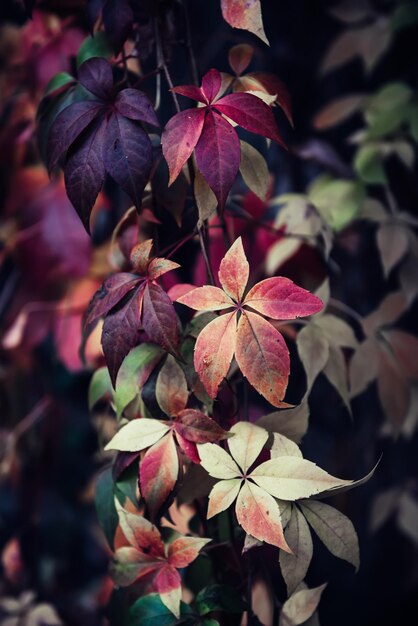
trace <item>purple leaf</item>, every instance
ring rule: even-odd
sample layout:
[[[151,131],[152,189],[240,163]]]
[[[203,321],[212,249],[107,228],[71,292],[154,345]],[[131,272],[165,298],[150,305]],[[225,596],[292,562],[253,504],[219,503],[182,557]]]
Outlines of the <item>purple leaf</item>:
[[[78,78],[81,85],[96,96],[104,100],[108,99],[111,93],[113,86],[113,77],[112,68],[108,61],[103,58],[96,57],[86,60],[80,67],[78,73]]]
[[[144,292],[142,310],[142,325],[151,342],[158,344],[171,354],[178,356],[179,336],[179,325],[177,316],[172,302],[166,292],[159,286],[153,283],[148,283],[145,288]]]
[[[237,133],[229,123],[218,114],[210,110],[205,119],[202,133],[195,150],[197,165],[216,197],[220,206],[224,207],[228,194],[237,175],[240,163],[240,143]]]
[[[159,126],[159,123],[150,100],[144,93],[136,89],[131,88],[127,88],[118,93],[115,102],[115,107],[120,114],[133,120],[146,122],[154,126]]]
[[[106,131],[106,120],[97,120],[91,127],[86,130],[72,147],[69,153],[64,169],[66,191],[69,198],[80,217],[87,231],[90,232],[90,214],[104,181],[105,173],[102,154]]]
[[[137,295],[137,293],[119,308],[106,317],[104,321],[101,340],[103,351],[113,386],[115,386],[118,371],[124,359],[130,351],[133,348],[138,344],[141,332],[140,311]]]
[[[130,197],[139,210],[141,204],[142,195],[149,177],[152,165],[152,146],[148,136],[138,124],[118,114],[114,114],[110,117],[107,128],[107,134],[103,156],[106,170]]]
[[[276,122],[271,108],[258,97],[248,93],[234,93],[223,97],[214,105],[220,112],[228,117],[243,128],[247,130],[271,139],[286,147],[280,136]]]
[[[102,14],[105,31],[114,50],[115,54],[117,54],[121,51],[122,47],[130,33],[134,16],[129,0],[107,0],[103,8]]]
[[[128,292],[137,286],[140,281],[136,275],[125,272],[121,272],[110,276],[105,280],[93,297],[86,312],[85,325],[91,324],[100,318],[105,316],[111,309],[117,305]]]
[[[100,113],[104,109],[101,103],[89,101],[84,101],[72,104],[64,109],[57,117],[53,123],[49,132],[47,146],[47,160],[49,172],[53,170],[61,157],[69,148],[76,139]]]

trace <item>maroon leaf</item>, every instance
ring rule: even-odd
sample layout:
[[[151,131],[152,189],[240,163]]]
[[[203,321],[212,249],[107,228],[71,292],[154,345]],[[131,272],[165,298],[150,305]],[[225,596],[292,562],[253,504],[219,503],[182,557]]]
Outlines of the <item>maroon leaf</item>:
[[[104,27],[107,35],[114,51],[117,55],[121,51],[122,47],[130,33],[134,16],[129,0],[107,0],[103,8],[102,14]]]
[[[101,99],[106,100],[110,96],[113,86],[113,79],[112,68],[108,61],[103,58],[95,57],[89,59],[82,64],[78,71],[78,78],[80,83],[89,91]]]
[[[171,91],[178,94],[191,99],[196,100],[202,103],[207,104],[207,99],[203,92],[201,88],[193,85],[184,85],[180,86],[172,87]]]
[[[77,138],[100,113],[103,109],[103,105],[97,102],[87,101],[83,101],[71,105],[65,108],[57,117],[53,123],[49,132],[47,144],[47,161],[49,170],[52,171],[56,166],[61,157],[69,148]]]
[[[273,74],[269,73],[254,71],[246,76],[255,78],[267,91],[270,95],[276,95],[276,101],[282,109],[291,125],[293,126],[292,109],[291,97],[285,84],[277,77]]]
[[[136,206],[140,208],[143,191],[150,175],[152,163],[152,146],[148,136],[138,124],[118,114],[113,114],[109,120],[107,130],[107,135],[103,155],[105,168],[115,181],[124,189]]]
[[[93,297],[89,305],[86,315],[85,324],[90,325],[100,318],[105,316],[114,307],[120,302],[125,295],[137,285],[139,281],[138,277],[133,274],[121,272],[111,276],[103,282],[100,288]]]
[[[202,80],[202,90],[207,99],[209,103],[213,102],[221,89],[222,81],[221,75],[218,70],[214,69],[210,69],[204,76]]]
[[[223,97],[214,105],[220,112],[228,117],[243,128],[249,131],[274,140],[284,147],[285,145],[279,133],[275,119],[271,108],[258,97],[248,93],[233,93]]]
[[[144,93],[136,89],[130,88],[121,91],[117,96],[115,102],[115,107],[120,114],[135,121],[142,121],[158,127],[159,123],[150,100]]]
[[[144,291],[142,321],[143,327],[150,340],[164,348],[168,352],[174,355],[178,356],[179,335],[179,325],[177,316],[172,302],[166,293],[161,287],[153,283],[148,283]]]
[[[193,409],[185,409],[179,412],[174,423],[174,428],[177,434],[190,442],[199,443],[211,443],[226,438],[229,434],[223,429],[212,419],[200,411]]]
[[[115,386],[118,371],[124,359],[133,347],[134,348],[138,343],[141,331],[140,314],[140,309],[137,297],[133,297],[115,311],[106,317],[104,321],[101,342],[107,366],[113,386]]]
[[[240,144],[238,136],[233,127],[219,115],[210,110],[205,119],[202,133],[195,150],[197,165],[216,197],[220,206],[224,206],[229,192],[238,172],[240,161]]]
[[[83,133],[79,141],[75,142],[71,149],[64,169],[66,190],[69,198],[75,208],[87,231],[91,232],[89,223],[91,211],[104,181],[105,172],[102,153],[106,127],[106,121],[98,120]]]
[[[169,185],[173,183],[180,173],[182,168],[192,153],[201,135],[205,119],[205,109],[188,109],[179,113],[170,119],[163,131],[161,140],[163,153],[168,165],[170,174]]]

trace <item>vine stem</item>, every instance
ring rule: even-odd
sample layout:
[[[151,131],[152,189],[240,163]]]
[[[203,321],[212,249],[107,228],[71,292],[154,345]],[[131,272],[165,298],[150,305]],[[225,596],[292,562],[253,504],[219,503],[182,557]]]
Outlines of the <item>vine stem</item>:
[[[354,320],[361,326],[363,325],[363,319],[360,314],[349,306],[342,302],[338,300],[331,297],[329,300],[329,304],[334,308],[346,314]]]

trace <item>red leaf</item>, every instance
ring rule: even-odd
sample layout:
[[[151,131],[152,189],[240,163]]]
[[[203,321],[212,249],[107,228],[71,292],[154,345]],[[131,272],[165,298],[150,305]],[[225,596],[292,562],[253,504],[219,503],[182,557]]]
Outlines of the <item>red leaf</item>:
[[[203,93],[201,88],[193,85],[184,85],[182,86],[177,86],[172,88],[171,91],[178,94],[191,99],[196,100],[204,104],[208,103],[206,96]]]
[[[259,315],[247,311],[241,315],[238,326],[236,345],[236,360],[243,374],[254,388],[275,406],[280,406],[286,391],[290,368],[289,352],[282,336],[272,325]]]
[[[172,302],[164,290],[156,284],[148,283],[144,291],[142,321],[143,327],[150,340],[164,348],[168,352],[174,355],[178,355],[179,337],[179,325],[177,316]]]
[[[78,71],[78,78],[81,85],[99,98],[105,100],[110,96],[113,86],[113,80],[112,67],[106,59],[98,57],[94,57],[85,61],[80,67]]]
[[[111,276],[105,280],[98,291],[94,295],[86,312],[85,325],[89,325],[105,315],[122,300],[125,295],[137,285],[140,279],[133,274],[121,272]]]
[[[247,44],[238,44],[230,49],[228,56],[229,63],[232,69],[238,77],[246,70],[250,63],[253,57],[254,51],[253,47]]]
[[[145,94],[137,89],[129,88],[121,91],[117,95],[114,105],[117,111],[122,115],[133,120],[145,122],[158,127],[159,123],[150,100]]]
[[[229,434],[223,429],[212,419],[200,411],[193,409],[185,409],[179,412],[174,423],[174,428],[175,432],[187,440],[196,443],[212,443],[226,438]]]
[[[87,231],[90,232],[90,214],[104,181],[105,173],[103,162],[103,145],[106,129],[106,121],[98,120],[89,127],[71,147],[64,169],[66,191],[70,200],[75,208]]]
[[[218,70],[214,69],[210,69],[203,77],[202,82],[202,90],[207,99],[209,103],[213,102],[221,89],[222,81],[221,75]]]
[[[200,458],[198,453],[197,446],[194,442],[189,441],[176,432],[177,441],[180,447],[190,460],[196,464],[200,464]]]
[[[216,197],[221,208],[223,208],[230,190],[238,172],[240,161],[240,144],[238,136],[234,128],[220,116],[210,109],[207,114],[201,135],[195,150],[197,165]]]
[[[291,97],[287,87],[278,77],[273,74],[264,72],[255,71],[247,75],[244,79],[252,78],[259,82],[269,94],[276,95],[276,101],[282,109],[291,125],[293,126],[293,121]]]
[[[185,305],[195,310],[202,311],[212,310],[213,311],[226,309],[234,306],[234,302],[222,290],[217,287],[206,285],[207,286],[189,289],[184,294],[177,298],[177,302]]]
[[[182,168],[192,153],[201,135],[205,119],[205,109],[188,109],[172,117],[165,127],[161,137],[162,149],[163,153],[168,165],[170,174],[169,185],[173,183],[180,173]]]
[[[107,316],[104,321],[101,341],[108,369],[113,386],[115,386],[118,371],[124,359],[132,348],[136,346],[139,340],[141,328],[140,317],[140,310],[137,297],[134,297],[121,307]]]
[[[319,298],[306,290],[294,284],[293,281],[283,277],[272,277],[264,280],[258,283],[250,290],[245,299],[244,303],[263,315],[275,319],[285,320],[308,316],[317,313],[323,309],[323,303]]]
[[[249,277],[249,265],[244,251],[241,237],[239,237],[229,249],[220,264],[219,271],[219,279],[222,286],[226,293],[237,302],[241,302]]]
[[[243,92],[230,94],[223,97],[214,105],[218,110],[243,128],[247,130],[271,139],[285,147],[284,142],[280,136],[278,128],[271,108],[259,98],[255,95]]]
[[[263,41],[268,45],[268,40],[265,34],[263,26],[262,19],[260,0],[221,0],[221,5],[223,17],[233,28],[237,28],[247,30],[258,36]]]
[[[104,163],[107,171],[129,196],[139,210],[143,192],[149,177],[152,164],[152,145],[147,135],[138,124],[118,114],[113,114],[108,121],[106,141],[103,152]]]
[[[49,131],[47,145],[47,160],[49,172],[54,169],[62,155],[66,152],[76,139],[103,110],[103,106],[100,102],[84,101],[72,104],[64,109],[55,119]]]
[[[231,313],[222,315],[216,319],[211,321],[201,332],[198,337],[196,342],[194,356],[194,363],[195,369],[207,392],[211,398],[215,398],[217,393],[218,388],[223,379],[227,376],[229,368],[235,349],[236,327],[236,311]]]
[[[177,450],[171,431],[161,439],[147,451],[140,465],[140,487],[141,493],[147,504],[151,519],[155,519],[174,488],[177,480],[179,467]]]

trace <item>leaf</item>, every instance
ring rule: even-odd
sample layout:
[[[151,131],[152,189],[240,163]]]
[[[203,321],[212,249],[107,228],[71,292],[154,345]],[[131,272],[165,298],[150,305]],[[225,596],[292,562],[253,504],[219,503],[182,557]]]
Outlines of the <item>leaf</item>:
[[[308,570],[313,554],[313,546],[311,534],[309,527],[304,517],[297,507],[293,505],[290,521],[285,530],[284,535],[287,542],[293,554],[281,551],[279,557],[280,568],[287,587],[289,597],[304,579]]]
[[[273,443],[271,447],[270,454],[272,459],[283,456],[295,456],[301,458],[303,458],[300,450],[296,443],[290,439],[279,433],[275,432],[273,435]]]
[[[280,548],[285,551],[290,551],[283,534],[279,507],[273,497],[255,484],[246,481],[239,492],[236,505],[236,513],[238,522],[246,532],[261,541],[265,541]]]
[[[134,452],[142,450],[151,446],[161,439],[169,430],[169,426],[164,421],[147,418],[140,418],[132,420],[127,424],[121,428],[118,432],[106,446],[104,450],[116,450],[128,452]]]
[[[206,98],[209,103],[211,103],[215,100],[218,95],[221,88],[222,82],[221,75],[218,70],[214,69],[210,69],[202,78],[202,85],[201,89]]]
[[[131,350],[124,360],[118,372],[114,397],[114,401],[118,419],[129,404],[140,392],[141,387],[145,384],[149,376],[162,357],[163,351],[157,346],[152,344],[144,343]]]
[[[106,316],[103,326],[101,341],[106,362],[110,375],[113,386],[115,387],[116,379],[119,369],[124,359],[132,348],[136,346],[139,340],[141,328],[139,308],[137,298],[133,298]]]
[[[148,239],[135,245],[132,249],[130,253],[130,261],[133,267],[138,274],[145,276],[147,273],[148,266],[150,261],[150,257],[153,245],[153,239]]]
[[[338,347],[330,343],[329,350],[329,357],[323,372],[329,381],[334,387],[342,399],[349,413],[351,414],[350,396],[348,388],[348,378],[347,369],[344,356],[342,350]]]
[[[111,468],[108,468],[100,473],[96,483],[95,500],[95,506],[99,523],[102,528],[110,548],[113,549],[114,538],[118,521],[118,515],[115,507],[114,498],[114,488]]]
[[[45,89],[44,93],[44,97],[54,94],[65,87],[67,88],[76,82],[73,76],[67,72],[59,72],[50,80]]]
[[[170,174],[169,185],[173,183],[180,173],[183,167],[194,150],[202,132],[205,119],[205,113],[203,109],[188,109],[177,114],[169,120],[162,133],[161,141],[163,154],[167,162]]]
[[[223,289],[231,298],[237,302],[241,302],[248,281],[249,273],[249,265],[244,251],[241,237],[239,237],[229,249],[223,258],[220,264],[218,276]]]
[[[112,68],[110,64],[106,59],[98,57],[87,59],[79,68],[78,73],[78,79],[81,85],[100,99],[105,100],[109,98],[113,87],[113,79]]]
[[[173,626],[178,623],[177,619],[161,600],[157,593],[153,593],[139,598],[130,606],[128,617],[127,626]],[[187,604],[180,602],[180,612],[181,616],[188,615],[191,611]]]
[[[77,138],[99,115],[103,110],[103,104],[95,101],[83,101],[71,104],[65,108],[59,114],[55,119],[48,133],[47,150],[47,162],[49,171],[54,170],[57,165],[59,160],[67,151]]]
[[[323,309],[323,303],[319,298],[293,283],[293,281],[283,277],[274,277],[263,280],[250,289],[245,299],[244,304],[249,306],[261,314],[274,319],[278,319],[282,320],[308,316],[318,312]]]
[[[343,480],[332,476],[320,468],[314,463],[295,456],[278,457],[265,462],[258,466],[252,471],[251,476],[255,482],[273,496],[282,500],[292,501],[318,494],[326,490],[346,485],[352,484],[353,481]]]
[[[102,15],[103,22],[106,34],[112,46],[113,50],[116,55],[121,51],[122,47],[130,33],[134,17],[133,11],[128,0],[107,0],[103,8]]]
[[[268,40],[265,34],[262,19],[260,0],[250,0],[250,2],[243,0],[221,0],[221,4],[222,14],[224,18],[233,28],[237,28],[247,30],[260,38],[264,43],[269,44]]]
[[[194,182],[194,194],[199,216],[199,224],[201,225],[205,223],[205,221],[211,219],[216,214],[217,200],[215,195],[198,169],[196,168]]]
[[[240,140],[241,152],[240,171],[244,181],[250,190],[257,195],[260,199],[265,200],[269,189],[270,179],[269,172],[266,161],[262,155],[252,145]]]
[[[271,108],[258,97],[245,92],[243,93],[234,93],[226,95],[214,104],[217,110],[232,120],[244,129],[275,141],[284,147],[286,147],[281,137]]]
[[[200,550],[212,540],[210,539],[195,537],[179,537],[169,544],[168,553],[168,561],[172,566],[180,569],[186,567],[198,557]]]
[[[143,92],[137,89],[127,88],[119,92],[116,97],[114,104],[114,106],[121,115],[135,121],[145,122],[154,126],[158,127],[159,123],[150,100]]]
[[[410,391],[407,380],[403,377],[398,365],[393,356],[388,346],[382,342],[379,342],[380,356],[378,363],[378,378],[377,378],[379,398],[385,414],[394,427],[398,429],[403,423],[408,411],[410,403]]]
[[[179,268],[180,266],[179,264],[168,259],[162,258],[153,258],[149,264],[148,269],[148,276],[149,280],[154,281],[169,272]]]
[[[148,283],[145,288],[143,302],[142,323],[145,331],[151,341],[161,346],[168,352],[174,355],[178,355],[179,338],[179,325],[177,316],[175,312],[173,304],[164,290],[156,284]]]
[[[140,464],[140,491],[146,502],[151,519],[156,519],[159,513],[175,486],[178,476],[179,466],[178,455],[172,434],[169,433],[152,446],[146,453]]]
[[[229,613],[240,613],[245,610],[246,605],[242,598],[241,594],[233,587],[225,584],[212,584],[201,590],[197,595],[195,600],[199,615],[205,615],[208,613],[215,611],[221,611]]]
[[[350,397],[354,398],[365,390],[371,382],[377,378],[378,368],[378,359],[377,344],[375,340],[370,338],[361,343],[351,358],[349,369],[350,391]]]
[[[107,58],[113,55],[110,47],[108,39],[106,35],[103,31],[98,31],[92,36],[87,37],[82,44],[77,54],[77,67],[79,67],[87,60],[94,57],[103,57]]]
[[[186,379],[183,371],[174,358],[169,354],[166,360],[158,375],[155,390],[156,399],[160,407],[166,415],[173,416],[186,407],[188,399],[188,392]]]
[[[159,531],[155,525],[141,515],[132,513],[126,510],[115,500],[116,507],[119,518],[120,527],[122,531],[129,543],[139,549],[145,549],[147,552],[157,556],[164,556],[164,545]]]
[[[228,195],[239,169],[240,157],[240,145],[238,136],[234,128],[221,116],[210,110],[205,117],[202,132],[195,148],[195,155],[198,168],[215,195],[221,208],[225,205]]]
[[[254,388],[275,406],[280,406],[286,391],[290,368],[289,353],[282,335],[270,324],[259,315],[246,311],[241,317],[238,324],[236,354],[236,360],[243,374]]]
[[[228,56],[228,60],[231,67],[237,76],[240,76],[248,67],[253,57],[254,53],[254,49],[251,45],[247,44],[239,44],[232,47],[229,51]]]
[[[107,393],[112,391],[112,386],[107,367],[101,367],[95,371],[91,379],[89,387],[88,402],[89,410],[91,410],[100,399]]]
[[[196,342],[194,356],[194,363],[195,369],[210,398],[215,398],[217,394],[218,388],[224,378],[227,376],[229,368],[235,350],[236,328],[236,312],[231,313],[220,316],[206,325],[199,335]]]
[[[100,119],[90,126],[72,145],[68,153],[64,170],[66,191],[69,198],[88,232],[90,232],[90,215],[105,178],[105,170],[103,162],[103,146],[106,134],[106,122]]]
[[[340,347],[344,347],[351,348],[355,350],[358,346],[358,342],[353,331],[352,327],[348,325],[345,321],[340,318],[330,314],[324,314],[316,318],[314,322],[315,326],[320,327],[322,332],[326,337],[330,343],[333,343]]]
[[[214,485],[209,495],[209,501],[207,513],[207,519],[209,519],[223,511],[227,510],[236,499],[240,490],[242,482],[242,478],[233,478],[229,479],[223,480]]]
[[[324,369],[329,358],[329,343],[323,332],[317,328],[315,324],[309,324],[301,329],[297,336],[297,345],[298,353],[305,370],[307,381],[307,393],[309,393],[318,375]]]
[[[280,616],[279,626],[299,626],[305,622],[313,615],[317,608],[323,592],[327,585],[326,583],[318,587],[311,589],[305,589],[295,592],[284,604]]]
[[[269,435],[267,431],[253,424],[244,422],[239,422],[232,427],[230,431],[234,436],[228,442],[229,449],[232,456],[238,464],[244,474],[246,474],[248,470],[257,458],[267,441]]]
[[[87,310],[85,320],[85,326],[87,327],[97,321],[99,318],[104,317],[123,299],[126,294],[137,286],[139,282],[138,276],[125,272],[118,272],[105,280],[99,289],[94,295]]]
[[[382,331],[383,338],[389,343],[391,349],[405,376],[411,379],[418,379],[418,363],[416,357],[418,353],[418,338],[401,330],[395,329]]]
[[[219,446],[211,443],[198,445],[199,455],[201,459],[201,463],[205,470],[214,478],[223,479],[225,480],[237,478],[242,475],[238,466],[229,454]]]
[[[273,274],[289,259],[301,248],[301,242],[298,238],[286,237],[275,242],[271,247],[268,252],[265,263],[266,263],[266,274]]]
[[[323,108],[315,117],[313,121],[313,125],[316,130],[326,130],[335,126],[344,121],[352,115],[360,110],[365,100],[365,96],[362,94],[351,94],[334,100]]]
[[[409,239],[407,229],[399,225],[391,223],[383,223],[379,228],[377,232],[377,242],[385,277],[386,279],[388,277],[392,269],[398,264],[408,251],[409,245]]]
[[[110,118],[108,122],[106,141],[103,154],[104,164],[107,171],[129,196],[137,208],[141,207],[142,194],[150,175],[152,163],[152,146],[148,136],[137,123],[115,112]]]
[[[392,292],[386,296],[377,309],[364,318],[363,323],[363,327],[366,335],[371,336],[375,333],[376,330],[384,326],[389,326],[398,320],[405,311],[407,307],[407,301],[404,294],[400,291]]]
[[[185,294],[177,298],[177,302],[185,305],[198,311],[213,311],[222,310],[233,307],[234,303],[228,295],[222,290],[217,287],[206,285],[205,286],[191,289]],[[232,280],[232,276],[228,278]]]
[[[308,428],[309,410],[308,401],[304,399],[301,404],[291,409],[286,409],[273,412],[260,418],[256,423],[270,432],[278,432],[290,439],[296,443],[300,442],[302,438],[306,433]]]
[[[307,520],[320,539],[333,555],[350,563],[358,570],[360,563],[358,539],[356,532],[352,523],[347,517],[331,506],[315,500],[305,501],[300,503],[301,509]]]
[[[230,435],[223,429],[211,418],[199,411],[194,409],[184,409],[178,413],[174,425],[174,430],[184,438],[189,441],[196,443],[211,443],[226,438]]]

